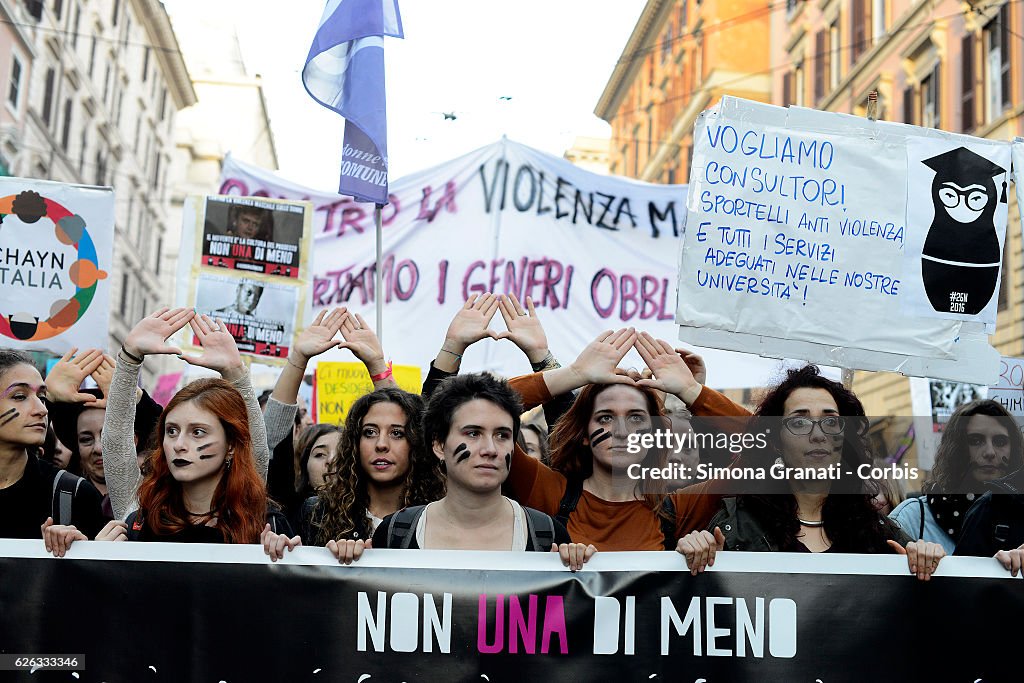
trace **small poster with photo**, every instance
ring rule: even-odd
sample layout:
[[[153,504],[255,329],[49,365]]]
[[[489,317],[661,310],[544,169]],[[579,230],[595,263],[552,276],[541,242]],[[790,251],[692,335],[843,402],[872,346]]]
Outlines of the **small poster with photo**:
[[[258,280],[233,276],[220,276],[201,274],[196,281],[194,297],[196,311],[223,322],[234,338],[240,352],[266,358],[287,359],[295,328],[300,325],[299,289],[287,283],[278,283],[268,279]],[[190,335],[191,346],[199,346],[198,339]]]
[[[256,274],[300,279],[305,263],[311,219],[311,207],[309,203],[254,197],[208,196],[202,210],[202,235],[200,243],[200,266],[208,268],[220,268]]]

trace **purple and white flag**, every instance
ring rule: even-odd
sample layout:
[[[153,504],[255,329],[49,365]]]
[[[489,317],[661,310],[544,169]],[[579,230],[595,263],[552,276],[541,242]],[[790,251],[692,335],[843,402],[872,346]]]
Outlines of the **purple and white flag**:
[[[383,36],[404,38],[397,0],[328,0],[301,76],[307,92],[319,103],[343,116],[346,120],[339,192],[361,201],[388,204],[385,75]]]

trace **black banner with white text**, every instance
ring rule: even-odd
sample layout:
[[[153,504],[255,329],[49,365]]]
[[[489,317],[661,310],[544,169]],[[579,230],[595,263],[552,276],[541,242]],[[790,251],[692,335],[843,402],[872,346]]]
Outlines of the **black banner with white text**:
[[[301,548],[273,566],[258,547],[125,543],[77,543],[63,560],[44,555],[41,541],[0,541],[0,654],[48,656],[82,653],[88,666],[73,679],[68,671],[4,672],[3,680],[154,681],[345,681],[375,683],[426,681],[790,681],[936,681],[969,683],[1014,680],[1013,666],[1019,675],[1020,614],[1024,614],[1024,585],[989,558],[946,558],[930,583],[909,576],[904,557],[880,556],[723,553],[710,571],[693,578],[675,553],[599,553],[582,573],[570,574],[553,555],[372,550],[353,566],[339,566],[324,548]]]

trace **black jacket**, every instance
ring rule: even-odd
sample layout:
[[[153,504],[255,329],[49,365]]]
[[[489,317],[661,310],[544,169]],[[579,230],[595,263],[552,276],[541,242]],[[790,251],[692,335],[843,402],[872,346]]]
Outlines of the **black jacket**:
[[[1006,477],[988,484],[989,490],[974,503],[965,516],[954,555],[992,557],[998,551],[1019,548],[1024,542],[1024,468]]]

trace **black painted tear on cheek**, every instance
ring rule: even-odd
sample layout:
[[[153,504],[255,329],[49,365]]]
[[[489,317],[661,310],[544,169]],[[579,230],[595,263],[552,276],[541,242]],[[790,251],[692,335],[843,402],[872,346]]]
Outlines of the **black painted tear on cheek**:
[[[599,428],[593,432],[588,438],[592,441],[606,431],[602,428]]]
[[[199,458],[201,460],[210,459],[216,456],[212,454],[206,455],[202,454],[202,451],[208,448],[214,444],[208,443],[197,447],[196,450],[200,454]]]
[[[614,435],[610,432],[606,432],[603,430],[601,430],[603,433],[595,439],[592,439],[591,446],[595,447],[601,443],[611,438]]]
[[[453,454],[456,458],[456,462],[459,463],[463,462],[470,457],[471,453],[465,443],[460,443],[456,448]]]
[[[15,419],[18,416],[18,412],[16,408],[11,408],[0,416],[0,426],[4,426]]]

